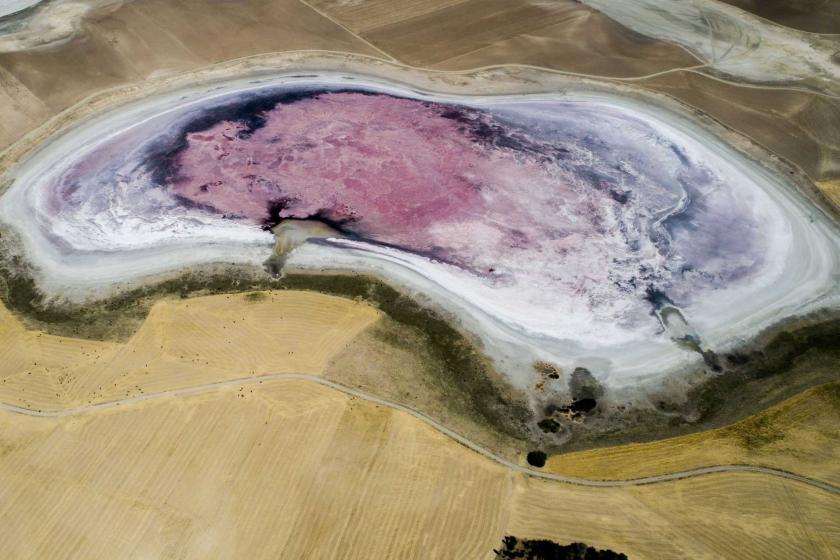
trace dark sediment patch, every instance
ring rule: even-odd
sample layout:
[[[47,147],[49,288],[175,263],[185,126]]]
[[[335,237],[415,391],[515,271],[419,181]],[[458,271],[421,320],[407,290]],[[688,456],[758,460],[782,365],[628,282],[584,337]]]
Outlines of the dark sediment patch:
[[[495,116],[485,111],[461,106],[435,103],[441,110],[440,117],[460,123],[459,129],[466,134],[475,142],[487,148],[509,150],[528,155],[542,161],[555,159],[559,160],[564,158],[568,153],[568,149],[534,141],[528,137],[526,131],[512,122],[501,121]]]
[[[582,367],[577,367],[573,372],[569,381],[569,391],[573,400],[577,401],[590,400],[595,400],[603,396],[605,390],[589,370]]]
[[[317,222],[324,225],[333,230],[339,235],[345,238],[359,240],[364,240],[370,243],[375,243],[375,241],[365,239],[348,227],[356,221],[355,216],[346,216],[336,217],[336,212],[327,208],[323,208],[314,213],[297,217],[281,216],[284,211],[296,201],[292,198],[284,197],[271,202],[267,210],[268,217],[263,222],[261,228],[265,231],[270,231],[282,223],[289,222]]]
[[[659,309],[666,305],[673,305],[674,302],[669,298],[665,292],[652,286],[648,286],[646,290],[645,300],[649,302],[654,309]]]
[[[552,418],[545,418],[538,422],[538,427],[543,431],[547,433],[558,433],[562,428],[561,424]]]
[[[574,401],[569,407],[572,412],[586,413],[594,410],[597,405],[597,401],[593,398],[584,398],[579,400]]]

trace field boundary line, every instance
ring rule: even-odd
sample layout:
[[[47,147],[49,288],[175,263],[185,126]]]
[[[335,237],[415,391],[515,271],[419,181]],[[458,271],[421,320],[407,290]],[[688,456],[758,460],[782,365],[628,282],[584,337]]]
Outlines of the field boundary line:
[[[0,410],[30,416],[48,418],[76,416],[168,397],[180,397],[209,392],[225,387],[251,385],[268,381],[305,381],[315,383],[363,400],[406,413],[424,422],[458,443],[513,471],[536,478],[583,486],[608,488],[642,486],[721,473],[746,473],[766,475],[802,483],[836,495],[840,495],[840,487],[827,482],[779,469],[752,465],[736,464],[713,465],[668,473],[631,479],[591,479],[560,475],[536,470],[513,462],[455,432],[429,416],[407,406],[381,398],[371,394],[315,375],[299,373],[275,373],[221,381],[189,387],[146,394],[72,408],[52,410],[26,408],[11,404],[0,402]]]

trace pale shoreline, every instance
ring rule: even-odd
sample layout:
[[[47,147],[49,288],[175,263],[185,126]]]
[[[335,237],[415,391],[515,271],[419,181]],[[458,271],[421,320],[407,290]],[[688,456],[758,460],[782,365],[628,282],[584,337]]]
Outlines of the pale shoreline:
[[[0,0],[0,18],[2,18],[16,14],[38,5],[43,0]]]
[[[308,244],[293,253],[288,262],[291,270],[316,270],[334,269],[372,272],[401,287],[431,297],[433,305],[459,318],[466,330],[478,336],[503,372],[519,371],[535,359],[552,359],[565,367],[588,365],[609,388],[633,395],[665,378],[677,376],[687,381],[702,363],[700,356],[680,349],[669,342],[649,344],[645,351],[630,347],[586,349],[545,338],[484,311],[488,302],[470,301],[469,294],[459,293],[459,298],[440,291],[441,281],[435,282],[414,269],[382,265],[388,260],[373,254],[369,248],[359,248],[366,258],[352,258],[353,252],[335,250],[322,244]],[[837,230],[833,222],[766,169],[731,148],[723,148],[724,155],[770,185],[778,204],[792,204],[802,215],[799,236],[817,235],[806,222],[819,225],[820,235],[834,243],[802,243],[796,252],[798,269],[811,271],[813,296],[809,300],[796,291],[796,285],[783,286],[781,292],[765,291],[764,302],[756,313],[744,315],[736,304],[747,294],[729,294],[715,302],[706,302],[705,307],[716,310],[714,317],[692,316],[691,321],[701,326],[705,342],[716,351],[740,344],[780,321],[838,305],[838,291],[828,284],[839,268],[833,249],[837,244]],[[259,265],[269,256],[273,242],[269,234],[263,241],[256,237],[227,245],[209,239],[197,246],[194,241],[165,246],[133,256],[130,268],[123,259],[105,270],[106,256],[93,254],[80,267],[61,274],[62,260],[59,254],[48,255],[44,244],[27,237],[23,241],[43,269],[38,283],[48,294],[78,301],[108,297],[117,281],[126,286],[155,280],[174,271],[211,262]],[[301,68],[274,72],[274,78],[250,77],[176,90],[162,98],[206,98],[207,91],[222,96],[226,91],[266,87],[266,81],[289,78],[295,72],[306,72],[306,77],[290,78],[311,82],[314,74],[325,74],[321,69],[305,70],[314,67],[304,54]],[[404,93],[406,88],[387,75],[391,66],[381,62],[366,65],[361,57],[346,57],[351,64],[361,61],[360,66],[379,76],[362,75],[356,68],[353,76],[341,78],[348,85],[374,84],[378,89],[394,88]],[[562,92],[541,97],[590,97],[628,103],[638,110],[639,103],[598,90],[630,89],[606,87],[580,87],[580,81],[548,74],[546,82],[563,81]],[[664,112],[670,126],[677,124],[682,133],[696,134],[699,141],[715,139],[692,119],[668,109],[649,106],[661,123]],[[49,156],[50,145],[63,139],[72,145],[73,134],[84,139],[87,127],[99,121],[99,117],[72,127],[68,136],[55,137],[43,144],[33,157],[22,162],[14,172],[15,176],[28,165],[37,167],[39,157]],[[479,90],[496,102],[523,84],[512,78],[505,85],[493,80],[501,92],[491,94],[486,86]],[[445,86],[454,76],[413,71],[400,74],[425,74],[426,81]],[[520,374],[510,379],[519,387],[528,386],[530,379]],[[471,90],[467,80],[440,89]],[[79,274],[94,265],[99,277],[84,277]],[[13,190],[3,196],[4,213]],[[445,99],[454,92],[434,93],[434,97]],[[110,114],[125,118],[123,107]],[[609,362],[620,359],[625,365],[619,368]],[[429,94],[416,87],[408,88],[413,93]],[[324,56],[322,63],[337,63]],[[482,97],[471,96],[470,101],[480,101]],[[15,221],[7,212],[5,221]],[[530,351],[522,353],[523,343]],[[810,221],[803,217],[811,212]]]

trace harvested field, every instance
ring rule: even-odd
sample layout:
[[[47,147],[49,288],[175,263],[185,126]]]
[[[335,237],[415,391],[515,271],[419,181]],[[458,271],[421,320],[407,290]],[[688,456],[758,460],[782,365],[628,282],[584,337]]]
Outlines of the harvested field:
[[[422,53],[432,53],[437,62],[487,47],[489,51],[464,63],[480,65],[513,62],[540,64],[555,68],[609,75],[637,75],[696,64],[696,59],[682,49],[659,41],[652,41],[627,31],[595,11],[568,0],[560,2],[497,2],[496,10],[478,9],[486,18],[476,24],[470,22],[468,10],[476,6],[448,0],[432,2],[398,1],[346,2],[314,1],[310,6],[296,0],[285,0],[269,4],[253,1],[207,5],[207,0],[172,3],[161,0],[134,0],[111,11],[86,18],[80,37],[52,48],[0,54],[0,98],[9,101],[0,105],[0,147],[6,146],[49,118],[90,94],[150,77],[192,70],[211,63],[270,52],[317,49],[352,52],[386,58],[393,56],[403,62],[417,64]],[[510,57],[499,59],[496,44],[510,48]],[[449,20],[448,27],[437,31],[427,26]]]
[[[309,5],[335,19],[355,33],[364,33],[374,29],[403,22],[415,18],[419,18],[461,4],[464,0],[365,0],[361,1],[351,0],[309,0]],[[563,5],[568,2],[558,2]]]
[[[837,546],[838,531],[836,498],[823,496],[809,490],[801,492],[787,484],[750,475],[712,475],[707,477],[659,485],[592,492],[532,479],[523,481],[510,515],[509,533],[564,542],[574,540],[591,541],[626,553],[629,558],[730,558],[745,559],[792,558],[832,558]]]
[[[677,72],[638,81],[637,85],[670,95],[711,116],[755,141],[781,157],[797,165],[814,180],[834,179],[840,175],[840,101],[806,92],[736,85],[692,72]]]
[[[25,86],[16,76],[0,66],[0,106],[2,110],[3,117],[0,121],[0,146],[5,146],[11,143],[28,131],[36,127],[48,118],[52,113],[43,100]]]
[[[361,17],[360,10],[333,2],[320,2],[326,11],[370,42],[403,62],[417,66],[431,66],[449,69],[472,68],[490,64],[518,63],[540,65],[572,71],[612,76],[640,75],[672,68],[699,64],[698,60],[681,48],[659,41],[650,40],[628,31],[597,12],[571,1],[536,2],[495,0],[489,3],[472,0],[434,3],[392,2],[379,1],[363,4],[370,10],[376,5],[388,5],[377,18]]]
[[[816,182],[818,187],[833,203],[836,207],[840,208],[840,179],[836,180]]]
[[[136,334],[125,344],[84,340],[28,331],[6,309],[0,309],[0,327],[3,341],[0,362],[0,401],[34,410],[64,408],[262,374],[289,372],[319,374],[333,355],[340,351],[363,329],[380,316],[372,307],[346,299],[307,292],[282,291],[262,293],[262,297],[247,295],[211,296],[158,302]]]
[[[529,479],[472,453],[411,416],[305,382],[277,381],[244,389],[229,388],[194,396],[150,402],[62,419],[33,418],[0,412],[2,434],[0,519],[14,537],[0,540],[0,555],[23,558],[203,557],[298,558],[489,558],[505,533],[560,541],[581,540],[627,553],[632,558],[791,558],[805,550],[810,558],[828,557],[840,542],[840,504],[834,495],[793,482],[754,475],[725,474],[635,488],[595,489]]]
[[[780,404],[726,427],[649,443],[626,445],[553,456],[549,459],[547,469],[559,474],[582,477],[610,479],[631,479],[716,464],[745,464],[766,466],[794,472],[840,484],[840,436],[836,429],[840,419],[840,383],[831,383],[810,389]]]
[[[832,0],[721,0],[724,2],[784,26],[814,33],[840,34],[840,4]]]
[[[435,351],[435,345],[422,330],[398,323],[386,317],[364,330],[341,352],[335,355],[324,371],[323,377],[349,387],[359,387],[387,400],[400,403],[423,413],[471,440],[513,461],[523,453],[524,445],[521,440],[511,436],[510,430],[502,430],[516,420],[510,412],[510,405],[500,409],[494,416],[481,408],[479,403],[497,403],[488,379],[480,376],[465,382],[463,376]]]
[[[100,301],[88,308],[43,305],[26,325],[0,304],[0,532],[0,558],[390,558],[491,559],[504,534],[610,548],[635,559],[720,558],[745,559],[836,558],[840,549],[840,501],[836,494],[805,483],[760,473],[726,472],[649,485],[599,488],[534,478],[470,449],[475,443],[525,466],[527,451],[553,449],[524,443],[517,433],[498,428],[527,410],[462,331],[389,288],[355,279],[294,277],[243,285],[233,276],[218,284],[201,270],[182,290],[156,287],[136,297]],[[801,169],[840,209],[840,101],[797,88],[810,82],[750,86],[708,76],[699,60],[677,44],[644,37],[574,0],[244,0],[239,2],[134,0],[85,17],[76,38],[44,48],[0,53],[0,148],[4,166],[52,137],[50,132],[134,95],[161,76],[192,85],[255,66],[267,75],[276,69],[337,70],[356,67],[384,73],[385,60],[431,69],[427,84],[468,84],[473,79],[458,71],[510,63],[602,77],[610,85],[629,84],[671,96],[750,138]],[[785,355],[781,370],[709,391],[715,427],[773,404],[769,409],[719,429],[652,442],[554,455],[542,472],[591,479],[629,479],[722,464],[765,466],[840,485],[840,382],[815,387],[780,403],[781,398],[836,377],[837,351],[829,324],[818,343]],[[823,0],[722,0],[782,25],[813,32],[840,33],[840,12]],[[520,67],[475,72],[484,85],[503,81],[505,71],[519,76],[521,88],[559,75]],[[8,285],[14,311],[28,314],[40,300],[32,285]],[[615,438],[636,442],[663,433],[650,425],[618,425]],[[192,297],[246,286],[294,289]],[[421,70],[393,66],[393,76],[407,79]],[[281,52],[312,49],[336,52],[298,56]],[[448,428],[468,439],[461,444],[445,435]],[[348,52],[377,58],[362,63]],[[109,338],[103,342],[57,334]],[[384,401],[405,404],[415,416]],[[49,122],[17,146],[16,141]]]
[[[592,12],[579,5],[561,21],[488,44],[477,49],[461,53],[435,63],[434,68],[449,70],[474,68],[492,64],[525,64],[596,76],[626,78],[637,77],[674,69],[698,66],[701,62],[682,48],[666,43],[641,36],[619,25],[598,12]]]
[[[5,147],[48,118],[91,94],[151,77],[190,70],[221,61],[268,52],[311,49],[320,49],[382,55],[346,30],[297,0],[283,0],[268,3],[255,0],[231,2],[139,0],[125,3],[116,10],[89,17],[84,21],[81,35],[67,43],[50,48],[0,54],[0,100],[8,98],[9,102],[0,103],[0,147]]]

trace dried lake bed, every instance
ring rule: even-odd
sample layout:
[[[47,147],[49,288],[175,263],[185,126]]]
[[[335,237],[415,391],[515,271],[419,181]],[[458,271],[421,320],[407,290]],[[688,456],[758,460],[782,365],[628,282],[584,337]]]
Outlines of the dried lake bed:
[[[478,95],[443,94],[361,74],[320,71],[234,79],[147,96],[86,119],[49,140],[6,172],[11,184],[0,200],[0,217],[20,238],[38,286],[47,296],[79,302],[105,297],[120,287],[209,262],[260,266],[273,255],[278,231],[286,272],[358,272],[374,274],[443,312],[481,342],[485,353],[516,388],[530,392],[541,375],[531,364],[548,362],[563,373],[586,367],[613,399],[637,397],[667,385],[685,392],[704,365],[703,351],[726,352],[779,322],[838,306],[838,231],[834,222],[786,179],[732,147],[684,114],[630,97],[580,86],[559,93]],[[566,393],[569,374],[542,387],[550,393]]]

